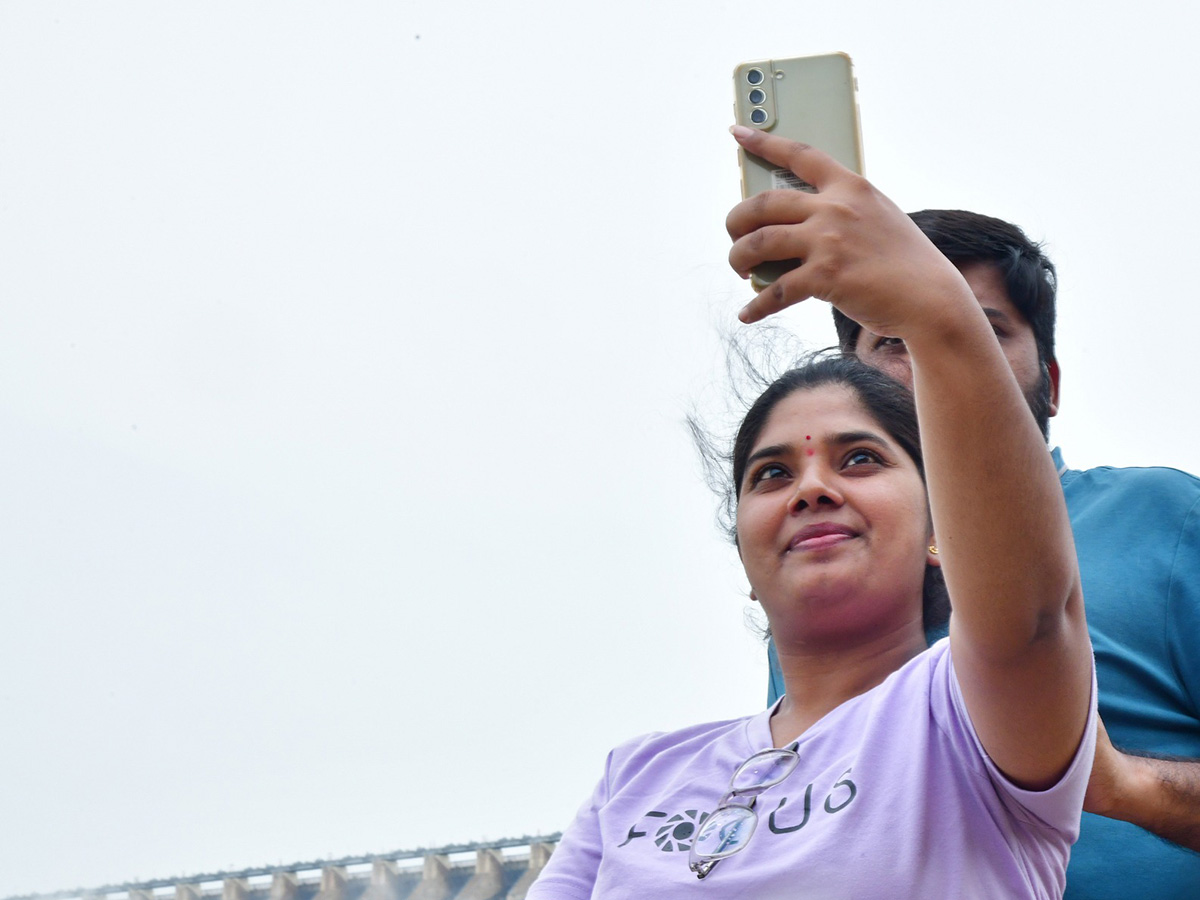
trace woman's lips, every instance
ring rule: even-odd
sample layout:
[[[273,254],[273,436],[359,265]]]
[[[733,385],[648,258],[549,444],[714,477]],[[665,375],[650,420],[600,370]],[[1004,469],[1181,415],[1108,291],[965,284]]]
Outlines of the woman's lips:
[[[794,550],[809,551],[826,549],[858,536],[856,532],[847,526],[830,523],[817,523],[805,527],[795,534],[789,542],[787,548],[787,553]]]

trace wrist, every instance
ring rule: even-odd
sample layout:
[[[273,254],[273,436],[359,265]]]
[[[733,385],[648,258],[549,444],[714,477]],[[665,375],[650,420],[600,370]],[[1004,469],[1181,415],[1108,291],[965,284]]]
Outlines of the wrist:
[[[959,284],[953,283],[932,285],[927,300],[911,313],[894,335],[903,340],[915,365],[975,368],[980,360],[989,360],[1001,364],[997,372],[1007,372],[1008,364],[1000,350],[991,323],[964,280]]]
[[[1154,766],[1152,760],[1118,751],[1121,762],[1122,776],[1114,782],[1112,793],[1106,798],[1106,810],[1099,814],[1129,822],[1158,834],[1159,819],[1169,801],[1163,796],[1162,781]]]

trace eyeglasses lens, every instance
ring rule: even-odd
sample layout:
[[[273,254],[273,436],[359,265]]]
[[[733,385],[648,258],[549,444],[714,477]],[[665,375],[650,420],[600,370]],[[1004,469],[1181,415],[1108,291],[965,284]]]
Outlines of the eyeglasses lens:
[[[749,758],[735,773],[731,782],[731,790],[741,793],[756,789],[762,790],[781,782],[795,769],[799,761],[797,754],[789,750],[780,749],[763,751]]]
[[[705,820],[694,838],[691,853],[692,859],[720,859],[740,851],[750,839],[754,832],[757,824],[757,815],[748,807],[733,806],[717,810]]]

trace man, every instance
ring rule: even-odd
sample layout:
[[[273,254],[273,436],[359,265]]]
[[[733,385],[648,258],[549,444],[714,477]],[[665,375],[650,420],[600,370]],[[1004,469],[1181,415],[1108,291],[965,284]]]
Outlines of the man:
[[[1200,898],[1200,839],[1200,681],[1200,479],[1166,468],[1070,470],[1058,448],[1053,449],[1075,537],[1089,626],[1096,657],[1100,713],[1112,742],[1100,740],[1081,831],[1068,871],[1066,897],[1074,900]],[[968,212],[930,210],[911,215],[916,224],[960,270],[985,311],[1044,435],[1058,408],[1059,367],[1054,355],[1055,273],[1053,265],[1019,228],[1000,220]],[[841,349],[911,385],[912,375],[903,342],[868,332],[834,310]],[[1177,755],[1175,760],[1147,758],[1144,753]],[[1155,838],[1142,827],[1192,849]],[[772,701],[776,694],[773,648]]]

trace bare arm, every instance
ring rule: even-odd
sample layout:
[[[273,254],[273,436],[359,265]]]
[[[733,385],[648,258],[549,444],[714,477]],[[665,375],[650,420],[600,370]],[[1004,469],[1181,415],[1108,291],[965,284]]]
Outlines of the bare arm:
[[[961,275],[896,206],[865,181],[816,150],[744,128],[734,134],[749,151],[788,168],[819,188],[816,195],[774,190],[742,202],[726,221],[734,243],[729,262],[743,276],[762,261],[798,257],[806,261],[753,299],[741,316],[750,322],[812,296],[828,301],[872,332],[904,339],[910,353],[934,527],[954,608],[950,637],[959,680],[976,732],[996,765],[1018,784],[1035,789],[1055,783],[1078,749],[1089,710],[1091,659],[1072,535],[1054,465],[987,320]]]
[[[1172,759],[1142,756],[1121,751],[1113,746],[1102,724],[1099,728],[1095,761],[1085,800],[1084,810],[1135,824],[1158,836],[1200,853],[1200,760]]]

